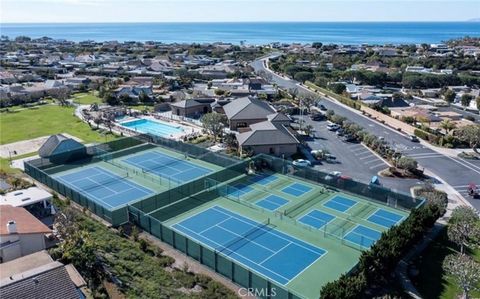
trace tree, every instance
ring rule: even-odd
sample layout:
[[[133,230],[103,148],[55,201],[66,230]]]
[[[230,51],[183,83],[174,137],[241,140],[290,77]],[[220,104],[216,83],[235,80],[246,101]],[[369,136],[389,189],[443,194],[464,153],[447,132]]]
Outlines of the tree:
[[[402,156],[397,160],[396,165],[398,168],[406,170],[412,172],[416,170],[418,166],[418,165],[417,161],[412,158],[404,156]]]
[[[444,129],[446,134],[450,134],[448,133],[456,128],[456,124],[449,119],[445,119],[440,123],[439,127],[443,129]]]
[[[299,92],[297,88],[292,88],[288,90],[290,91],[289,92],[291,96],[293,101],[295,101],[297,96]]]
[[[333,91],[333,92],[337,94],[342,94],[345,90],[346,92],[346,86],[344,84],[338,83],[334,83],[336,84],[331,84],[329,85],[329,89]]]
[[[214,113],[208,113],[202,116],[201,121],[203,125],[203,128],[211,133],[214,137],[214,141],[216,142],[218,136],[222,135],[223,130],[227,124],[227,117],[223,114],[216,113],[212,112]]]
[[[313,48],[318,49],[322,48],[323,44],[320,42],[313,42],[312,45]]]
[[[478,224],[480,219],[475,210],[467,206],[459,206],[453,210],[451,217],[449,220],[448,225],[447,233],[450,240],[458,244],[460,248],[460,251],[463,255],[464,251],[464,247],[468,245],[471,240],[476,240],[480,235],[480,230]]]
[[[55,215],[54,225],[60,240],[62,240],[61,244],[55,251],[54,255],[59,255],[62,260],[67,263],[73,263],[75,267],[83,273],[88,273],[94,275],[93,270],[96,263],[96,247],[91,237],[87,231],[80,228],[78,224],[78,216],[76,211],[72,207],[67,207]]]
[[[68,103],[67,100],[70,96],[70,91],[68,88],[64,87],[65,88],[57,88],[51,91],[51,96],[58,100],[61,106],[67,106]]]
[[[449,275],[453,276],[459,285],[463,292],[463,298],[469,298],[469,293],[473,290],[478,289],[477,285],[480,281],[480,265],[467,255],[459,254],[454,254],[446,257],[443,263],[443,267]]]
[[[467,107],[469,106],[471,101],[474,98],[469,94],[463,94],[461,97],[461,104],[463,107]]]
[[[476,124],[471,124],[473,125],[468,125],[463,127],[456,130],[456,135],[460,141],[468,143],[471,148],[477,153],[478,153],[477,147],[480,146],[480,125]]]
[[[446,102],[450,103],[454,102],[454,101],[456,97],[456,93],[452,90],[451,89],[447,89],[445,93],[443,95]]]
[[[479,111],[480,111],[480,96],[476,98],[476,106]]]
[[[309,72],[302,71],[300,72],[299,72],[294,75],[294,79],[303,83],[303,82],[308,81],[313,79],[314,77],[313,73]]]

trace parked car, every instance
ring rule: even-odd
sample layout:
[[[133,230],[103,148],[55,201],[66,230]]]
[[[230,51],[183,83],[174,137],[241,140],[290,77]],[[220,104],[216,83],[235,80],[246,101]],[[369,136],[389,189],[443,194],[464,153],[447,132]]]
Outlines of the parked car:
[[[355,139],[352,135],[348,134],[346,134],[342,137],[342,141],[347,142],[354,142],[355,140]]]
[[[415,142],[419,142],[419,140],[417,136],[413,135],[409,135],[409,137],[410,141]]]
[[[325,180],[331,180],[336,179],[342,176],[342,173],[338,171],[333,171],[329,173],[325,176]]]
[[[318,104],[318,108],[323,111],[326,111],[328,109],[322,104],[320,104],[319,106]]]
[[[292,164],[299,167],[306,167],[311,166],[311,165],[310,161],[303,159],[297,159],[293,161]]]
[[[341,128],[340,127],[338,124],[331,123],[327,125],[327,129],[330,131],[335,131]]]
[[[336,156],[326,153],[328,154],[324,154],[325,159],[330,160],[335,160],[337,159]]]
[[[322,114],[312,114],[311,116],[310,114],[310,119],[314,121],[321,121],[325,119],[325,116]]]
[[[336,131],[336,135],[339,136],[339,137],[344,135],[345,131],[341,128]]]

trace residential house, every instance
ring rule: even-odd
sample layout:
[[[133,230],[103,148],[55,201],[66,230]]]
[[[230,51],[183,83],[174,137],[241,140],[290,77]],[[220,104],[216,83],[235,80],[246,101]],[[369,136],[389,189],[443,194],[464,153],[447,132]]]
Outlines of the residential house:
[[[0,265],[0,298],[5,299],[15,299],[19,298],[26,299],[35,299],[39,298],[52,299],[81,299],[86,298],[87,289],[85,281],[76,269],[72,264],[66,265],[52,259],[50,255],[44,250],[1,264]]]
[[[45,235],[51,233],[51,231],[48,227],[22,207],[14,207],[10,205],[0,205],[0,261],[5,262],[42,250],[46,249]]]
[[[0,205],[10,205],[14,207],[22,207],[34,215],[38,217],[44,217],[51,214],[55,212],[52,205],[52,194],[40,188],[36,187],[32,187],[25,189],[12,191],[0,196]]]

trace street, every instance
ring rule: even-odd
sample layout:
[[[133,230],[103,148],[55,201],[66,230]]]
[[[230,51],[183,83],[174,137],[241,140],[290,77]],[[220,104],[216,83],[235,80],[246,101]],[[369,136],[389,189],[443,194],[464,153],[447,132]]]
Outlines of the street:
[[[480,210],[480,200],[473,199],[465,195],[465,186],[472,183],[480,186],[480,162],[476,161],[474,162],[456,157],[450,157],[419,144],[414,144],[403,134],[395,130],[391,129],[348,108],[340,104],[324,98],[321,103],[328,109],[335,111],[335,113],[345,117],[350,121],[362,126],[366,131],[377,136],[383,136],[385,140],[393,145],[407,156],[417,159],[420,167],[427,169],[436,176],[440,178],[450,185],[463,196],[478,210]],[[319,95],[298,84],[297,81],[284,78],[277,75],[272,72],[265,67],[263,60],[255,60],[251,65],[257,71],[270,72],[272,80],[280,87],[286,89],[297,88],[299,93],[303,95],[318,98]],[[355,174],[354,178],[358,177]]]

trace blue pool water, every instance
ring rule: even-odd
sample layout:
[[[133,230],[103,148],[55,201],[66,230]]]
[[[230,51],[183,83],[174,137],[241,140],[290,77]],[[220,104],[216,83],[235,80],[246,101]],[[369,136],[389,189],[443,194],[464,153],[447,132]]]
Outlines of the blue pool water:
[[[137,120],[121,123],[122,126],[138,131],[140,133],[145,133],[163,137],[170,137],[170,135],[175,134],[183,133],[184,132],[182,128],[155,121],[150,120],[146,119]]]

